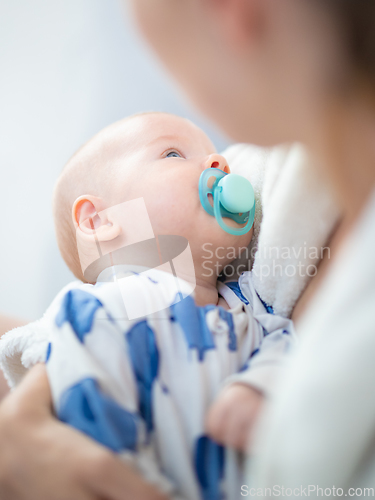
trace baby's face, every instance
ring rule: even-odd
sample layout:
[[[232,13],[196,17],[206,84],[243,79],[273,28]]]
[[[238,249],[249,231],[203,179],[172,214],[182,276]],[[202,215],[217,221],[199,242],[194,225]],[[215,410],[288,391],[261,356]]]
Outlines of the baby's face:
[[[155,235],[179,235],[185,237],[189,242],[195,261],[199,261],[204,253],[202,246],[208,242],[213,252],[217,247],[232,248],[246,247],[250,242],[252,231],[242,236],[233,236],[222,230],[214,217],[206,213],[200,202],[198,187],[200,175],[204,169],[215,167],[230,172],[225,158],[217,154],[213,145],[207,136],[197,127],[189,121],[172,115],[155,113],[137,116],[119,124],[108,142],[109,146],[106,150],[106,162],[108,166],[110,188],[109,193],[104,201],[108,208],[121,203],[143,197]],[[224,266],[234,258],[232,251],[230,258],[224,257],[220,263]],[[229,225],[237,226],[232,220],[224,219]],[[223,249],[219,255],[226,255]]]

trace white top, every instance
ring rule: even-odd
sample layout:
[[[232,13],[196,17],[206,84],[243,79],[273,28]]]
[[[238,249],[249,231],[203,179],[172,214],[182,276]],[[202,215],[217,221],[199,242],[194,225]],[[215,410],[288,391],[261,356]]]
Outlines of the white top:
[[[293,496],[302,496],[298,489],[304,487],[343,488],[342,494],[361,496],[360,492],[348,488],[375,488],[375,228],[375,195],[373,195],[361,219],[333,265],[324,283],[298,328],[300,342],[280,386],[280,391],[260,424],[258,444],[261,451],[259,456],[250,461],[246,493],[250,493],[250,487],[292,487],[297,489]],[[310,496],[323,493],[312,489]],[[374,490],[370,491],[366,496],[374,496]],[[268,491],[265,497],[272,497]]]

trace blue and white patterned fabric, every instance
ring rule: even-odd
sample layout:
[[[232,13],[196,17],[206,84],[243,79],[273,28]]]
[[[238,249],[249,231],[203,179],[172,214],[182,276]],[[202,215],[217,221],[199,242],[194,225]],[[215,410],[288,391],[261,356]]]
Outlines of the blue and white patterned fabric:
[[[238,499],[242,482],[241,457],[232,450],[227,450],[213,442],[205,433],[204,423],[208,408],[217,396],[224,383],[240,379],[251,374],[275,368],[295,338],[291,321],[268,313],[252,286],[250,273],[245,273],[237,284],[219,285],[219,291],[231,307],[229,311],[213,305],[196,307],[188,284],[180,283],[180,292],[175,295],[175,277],[167,273],[154,269],[139,273],[126,273],[122,279],[75,286],[62,297],[51,327],[52,332],[46,355],[46,364],[56,412],[59,418],[135,464],[146,477],[176,499],[207,500]],[[130,318],[127,296],[141,309],[154,311],[144,317]]]

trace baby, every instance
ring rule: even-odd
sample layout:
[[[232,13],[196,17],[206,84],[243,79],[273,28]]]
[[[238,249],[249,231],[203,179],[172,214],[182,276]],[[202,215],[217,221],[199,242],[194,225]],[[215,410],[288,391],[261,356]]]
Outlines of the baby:
[[[59,248],[69,268],[81,281],[70,285],[61,292],[47,311],[44,321],[48,326],[48,346],[45,358],[57,416],[132,462],[153,482],[173,498],[214,500],[239,498],[242,481],[241,455],[238,451],[246,448],[251,428],[264,394],[269,390],[285,352],[295,337],[290,320],[275,315],[263,304],[254,290],[250,272],[243,273],[239,281],[224,284],[217,281],[217,275],[249,245],[253,231],[238,235],[224,231],[215,218],[204,210],[199,199],[198,184],[203,170],[213,168],[230,173],[225,157],[219,155],[206,135],[188,120],[164,113],[146,113],[131,117],[107,127],[81,148],[66,165],[58,181],[54,195],[54,215]],[[212,259],[207,261],[204,246],[209,242]],[[227,217],[225,223],[234,229],[240,226]],[[3,362],[4,371],[12,364]]]

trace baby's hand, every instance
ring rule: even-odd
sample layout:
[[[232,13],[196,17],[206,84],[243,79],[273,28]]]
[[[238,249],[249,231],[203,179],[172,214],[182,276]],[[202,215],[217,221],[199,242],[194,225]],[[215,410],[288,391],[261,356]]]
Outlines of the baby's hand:
[[[251,432],[263,403],[264,397],[262,393],[251,387],[243,384],[238,383],[226,387],[220,394],[209,410],[206,421],[206,428],[211,438],[221,444],[238,449],[242,451],[247,451],[251,437]]]

